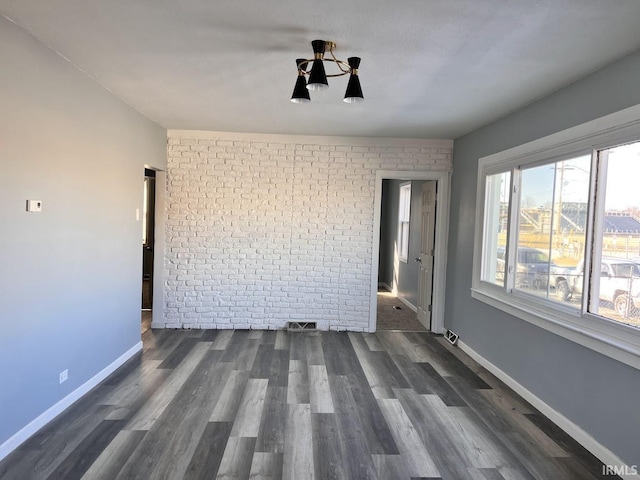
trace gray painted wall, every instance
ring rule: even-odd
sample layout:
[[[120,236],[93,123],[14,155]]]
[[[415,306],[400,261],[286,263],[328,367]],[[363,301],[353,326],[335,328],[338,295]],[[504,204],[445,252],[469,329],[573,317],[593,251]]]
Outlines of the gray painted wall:
[[[380,260],[379,281],[393,287],[393,279],[395,274],[397,278],[398,294],[413,305],[417,306],[419,271],[419,265],[413,260],[419,255],[422,228],[421,207],[421,191],[424,181],[411,181],[411,208],[408,263],[399,262],[397,272],[394,269],[394,254],[396,245],[399,197],[400,185],[406,181],[400,180],[383,180],[383,189],[382,202]]]
[[[135,210],[142,207],[144,163],[161,168],[166,167],[166,131],[126,105],[12,23],[0,16],[0,130],[2,137],[0,144],[0,299],[1,311],[0,364],[4,367],[0,389],[0,445],[45,411],[106,367],[140,341],[141,265],[141,223],[136,221]],[[26,213],[25,206],[27,198],[43,201],[43,213]],[[69,380],[59,385],[59,372],[69,369]]]
[[[640,103],[640,51],[620,60],[569,86],[496,122],[455,140],[447,271],[445,326],[460,335],[460,339],[563,415],[575,423],[616,454],[629,465],[640,464],[640,450],[637,442],[640,423],[637,404],[640,397],[640,371],[611,359],[472,299],[470,295],[476,195],[477,162],[480,158],[565,129]]]

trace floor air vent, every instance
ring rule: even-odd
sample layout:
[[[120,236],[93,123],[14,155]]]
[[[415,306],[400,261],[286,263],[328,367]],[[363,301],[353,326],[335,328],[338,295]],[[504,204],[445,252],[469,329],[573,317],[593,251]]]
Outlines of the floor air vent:
[[[316,330],[317,328],[316,322],[287,322],[287,330],[295,332],[298,331],[309,331]]]
[[[449,341],[452,345],[455,345],[459,337],[458,335],[450,330],[446,330],[445,335],[444,333],[444,338]]]

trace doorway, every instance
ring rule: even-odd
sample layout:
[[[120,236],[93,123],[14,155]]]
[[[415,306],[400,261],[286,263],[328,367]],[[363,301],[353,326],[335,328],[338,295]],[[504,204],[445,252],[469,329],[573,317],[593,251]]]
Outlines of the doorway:
[[[428,329],[428,322],[420,321],[417,314],[425,309],[420,309],[419,300],[423,298],[420,294],[419,283],[421,279],[420,272],[421,232],[422,212],[421,191],[424,186],[436,183],[434,181],[383,179],[380,230],[379,267],[377,301],[377,330],[424,331]]]
[[[388,328],[388,318],[382,318],[394,307],[393,318],[400,320],[402,315],[406,318],[411,317],[420,327],[436,333],[444,333],[444,291],[450,178],[448,172],[426,172],[380,171],[376,175],[374,210],[374,235],[372,253],[371,300],[369,332],[376,332],[379,320],[381,328]],[[407,219],[405,210],[400,206],[401,198],[400,189],[409,190],[411,186],[411,213]],[[383,185],[391,188],[383,194]],[[378,308],[381,304],[380,319]],[[412,331],[418,328],[409,327]]]
[[[141,329],[142,333],[150,329],[152,320],[154,264],[155,236],[156,176],[156,171],[145,168],[144,174],[143,195],[142,230],[142,270]]]

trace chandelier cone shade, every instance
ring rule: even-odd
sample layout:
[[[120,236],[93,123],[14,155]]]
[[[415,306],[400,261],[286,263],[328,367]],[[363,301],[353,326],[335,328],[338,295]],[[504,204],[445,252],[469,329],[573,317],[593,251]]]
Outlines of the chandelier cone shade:
[[[300,65],[306,60],[304,59],[296,59],[296,64],[298,68],[298,75],[291,99],[291,102],[296,103],[305,103],[310,102],[310,97],[305,75],[300,69]]]
[[[360,62],[360,58],[356,57],[349,57],[348,62],[351,72],[346,91],[343,101],[347,103],[358,103],[364,101],[362,90],[358,74],[358,70]]]
[[[307,85],[307,89],[314,91],[324,90],[329,87],[326,73],[323,62],[326,46],[326,42],[322,40],[314,40],[312,43],[314,54],[314,58]]]

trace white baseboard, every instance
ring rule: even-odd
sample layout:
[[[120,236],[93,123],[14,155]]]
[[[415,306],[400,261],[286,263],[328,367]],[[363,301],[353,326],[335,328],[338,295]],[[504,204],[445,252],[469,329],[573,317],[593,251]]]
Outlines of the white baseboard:
[[[469,346],[459,339],[457,345],[473,359],[502,381],[580,444],[606,465],[621,467],[626,472],[636,472],[638,467],[627,466],[617,455],[596,440],[592,436],[570,420],[547,404],[499,368],[487,360]],[[631,473],[623,474],[618,475],[625,479],[640,480],[640,475]]]
[[[0,447],[0,460],[3,459],[35,433],[46,425],[112,373],[134,355],[141,350],[143,345],[141,340],[113,362],[82,385],[66,396],[37,417],[4,442]]]
[[[417,307],[412,304],[402,296],[398,295],[397,298],[404,304],[414,312],[417,313]]]
[[[379,289],[381,287],[385,289],[390,292],[392,292],[393,288],[386,283],[384,282],[379,282],[378,285]]]

